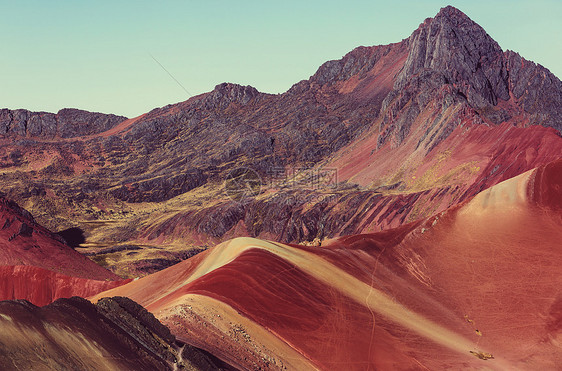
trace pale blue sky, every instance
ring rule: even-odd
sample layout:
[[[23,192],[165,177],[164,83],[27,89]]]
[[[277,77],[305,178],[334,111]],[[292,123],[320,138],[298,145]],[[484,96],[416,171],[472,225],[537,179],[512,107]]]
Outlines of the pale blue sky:
[[[150,53],[193,95],[212,90],[215,85],[226,81],[255,86],[258,90],[271,93],[284,92],[293,84],[312,75],[323,62],[341,57],[356,46],[385,44],[406,38],[425,18],[434,16],[445,4],[456,6],[478,23],[505,49],[515,50],[526,58],[542,64],[562,78],[562,0],[522,1],[518,0],[422,1],[369,1],[293,0],[277,1],[224,1],[220,0],[148,1],[103,0],[59,1],[32,0],[10,1],[0,0],[0,54],[0,107],[50,111],[55,112],[66,106],[133,117],[156,107],[185,100],[189,97],[150,56]]]

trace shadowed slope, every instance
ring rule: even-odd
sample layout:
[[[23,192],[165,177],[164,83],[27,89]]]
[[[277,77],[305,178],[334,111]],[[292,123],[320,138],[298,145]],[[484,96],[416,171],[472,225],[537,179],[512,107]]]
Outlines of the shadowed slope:
[[[401,369],[421,368],[526,369],[553,368],[562,361],[562,353],[558,346],[561,334],[559,305],[562,285],[560,240],[562,159],[514,178],[481,193],[471,200],[436,216],[396,229],[375,234],[342,237],[321,248],[283,245],[259,240],[240,238],[220,245],[194,259],[99,295],[125,295],[139,301],[170,327],[177,336],[202,347],[238,366],[245,367],[265,366],[276,368],[309,364],[322,369],[332,369],[345,364],[348,368],[363,369],[367,367]]]
[[[77,370],[216,370],[220,369],[215,359],[199,349],[176,342],[173,335],[149,313],[137,304],[126,298],[107,298],[94,305],[83,299],[75,297],[69,299],[61,299],[47,306],[40,308],[23,301],[0,301],[0,368],[4,370],[64,370],[68,369]]]

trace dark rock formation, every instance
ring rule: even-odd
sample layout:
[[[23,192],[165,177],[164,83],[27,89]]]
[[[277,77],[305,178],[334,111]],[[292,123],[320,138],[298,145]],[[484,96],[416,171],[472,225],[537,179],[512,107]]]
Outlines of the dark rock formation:
[[[530,124],[552,127],[562,133],[562,82],[548,70],[542,66],[530,61],[526,60],[516,53],[511,51],[504,52],[506,71],[508,75],[509,90],[524,112],[531,114],[531,119]]]
[[[459,104],[472,111],[476,123],[486,121],[496,124],[507,121],[514,116],[520,116],[519,122],[524,122],[526,117],[530,124],[553,127],[562,132],[562,82],[543,67],[525,60],[513,52],[503,52],[499,45],[477,24],[458,9],[450,6],[444,8],[433,18],[427,18],[406,41],[408,45],[408,57],[394,84],[394,89],[383,101],[383,112],[389,107],[392,111],[386,111],[384,125],[389,122],[379,140],[379,145],[384,145],[392,134],[399,145],[409,133],[409,129],[416,118],[432,99],[445,89],[446,95],[438,98],[448,104]],[[447,132],[442,132],[433,143],[426,143],[426,148],[431,149],[448,136]],[[500,100],[511,103],[511,111],[498,106]],[[448,132],[460,124],[460,120],[450,120]],[[432,129],[434,125],[429,125],[428,130]]]
[[[57,136],[64,138],[71,138],[100,133],[108,130],[126,119],[125,117],[108,114],[96,113],[75,109],[62,109],[57,114],[42,112],[32,112],[22,109],[14,110],[2,109],[0,112],[0,135],[12,135],[42,138],[53,138]]]
[[[237,84],[227,83],[223,83],[216,86],[212,92],[205,97],[206,103],[211,107],[224,106],[234,102],[245,105],[253,98],[259,95],[259,92],[254,87],[248,86],[242,86]]]
[[[167,328],[163,325],[150,313],[130,299],[122,297],[104,298],[95,305],[84,299],[77,297],[67,299],[60,299],[44,307],[37,307],[25,301],[0,301],[0,320],[3,330],[0,334],[0,368],[20,370],[35,368],[39,364],[51,369],[67,369],[96,370],[102,368],[128,370],[170,370],[174,369],[207,370],[232,369],[221,361],[202,350],[177,341]]]
[[[409,79],[425,70],[439,71],[445,79],[444,83],[458,85],[458,89],[466,96],[470,104],[476,107],[481,107],[489,104],[496,105],[498,98],[505,100],[509,99],[506,69],[501,48],[483,29],[458,9],[449,6],[440,10],[435,18],[426,20],[408,39],[409,49],[409,54],[403,69],[397,78],[395,88],[399,89],[405,86]]]

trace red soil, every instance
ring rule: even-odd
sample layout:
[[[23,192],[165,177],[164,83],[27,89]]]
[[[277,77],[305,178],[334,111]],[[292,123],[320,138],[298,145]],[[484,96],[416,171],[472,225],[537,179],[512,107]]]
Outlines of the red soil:
[[[342,237],[323,247],[288,246],[249,239],[233,240],[168,269],[96,296],[126,295],[146,306],[181,338],[196,344],[240,367],[253,367],[252,353],[238,357],[235,349],[245,349],[234,336],[206,315],[206,297],[228,305],[216,318],[226,317],[231,325],[242,317],[250,321],[245,325],[253,336],[249,344],[275,347],[272,337],[279,339],[320,369],[467,369],[553,369],[562,363],[562,352],[559,345],[562,340],[562,251],[559,244],[562,239],[562,163],[562,159],[500,184],[450,210],[427,219],[395,229],[369,235]],[[260,337],[253,327],[265,330]],[[196,310],[196,302],[204,308]]]
[[[376,151],[377,133],[369,132],[360,140],[336,154],[329,166],[338,168],[338,178],[342,180],[351,179],[359,184],[366,185],[385,176],[390,177],[399,169],[406,171],[400,178],[405,179],[419,179],[430,170],[434,168],[434,173],[428,173],[429,178],[425,188],[430,188],[439,185],[439,179],[455,168],[464,165],[469,165],[477,171],[464,171],[457,180],[457,183],[470,185],[485,181],[488,187],[517,175],[524,171],[546,164],[557,159],[562,151],[562,139],[556,130],[540,126],[516,127],[508,123],[497,125],[477,125],[458,127],[442,142],[427,154],[422,149],[416,150],[417,140],[424,132],[420,119],[414,123],[412,131],[420,131],[419,135],[410,135],[402,146],[394,148],[389,144]],[[500,171],[501,176],[489,176],[494,168]],[[444,179],[451,185],[450,179]],[[416,185],[413,180],[409,184]]]
[[[84,140],[93,139],[91,138],[98,137],[107,137],[120,133],[122,134],[132,127],[135,123],[142,119],[146,114],[144,114],[134,118],[128,119],[120,123],[114,127],[109,130],[93,136],[84,137]]]
[[[0,265],[29,265],[76,277],[100,280],[117,280],[119,277],[54,238],[54,235],[42,227],[20,216],[16,215],[0,205]],[[23,225],[33,229],[29,234],[19,234]]]
[[[46,305],[59,298],[69,298],[73,296],[87,297],[112,288],[122,285],[132,280],[112,281],[102,281],[73,277],[31,266],[19,266],[0,266],[0,301],[5,300],[9,300],[24,299],[38,306]]]
[[[126,283],[131,280],[122,280],[116,275],[95,263],[58,240],[56,235],[34,222],[30,216],[16,205],[0,198],[0,300],[25,299],[37,305],[45,305],[60,297],[83,296],[89,296],[97,293]]]

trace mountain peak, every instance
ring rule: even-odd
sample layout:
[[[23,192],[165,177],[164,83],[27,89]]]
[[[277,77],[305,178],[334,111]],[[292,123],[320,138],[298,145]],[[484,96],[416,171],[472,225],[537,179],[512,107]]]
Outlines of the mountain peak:
[[[245,86],[238,84],[225,82],[220,84],[216,85],[212,92],[211,92],[207,98],[212,104],[224,104],[228,105],[232,102],[236,102],[242,104],[246,104],[253,98],[259,95],[259,91],[255,88],[249,85]]]
[[[424,20],[420,25],[418,29],[430,26],[433,22],[441,23],[445,22],[455,27],[464,26],[471,26],[475,25],[479,27],[471,18],[459,9],[449,5],[440,9],[438,13],[433,17],[429,17]]]
[[[435,18],[440,17],[445,17],[451,19],[458,19],[467,20],[471,21],[469,17],[467,15],[457,8],[450,5],[448,5],[448,6],[441,8],[439,12],[437,14]]]
[[[470,103],[477,107],[482,107],[496,104],[498,98],[509,99],[507,81],[501,73],[503,57],[503,53],[498,43],[489,36],[484,29],[459,10],[450,6],[441,9],[435,17],[426,19],[414,33],[409,37],[408,42],[409,53],[403,69],[397,78],[395,88],[402,88],[415,76],[424,71],[434,71],[442,74],[448,82],[463,87],[462,93],[467,96]]]
[[[429,18],[429,24],[438,25],[448,30],[453,30],[453,31],[479,38],[485,38],[499,48],[499,46],[486,32],[483,27],[482,27],[475,22],[467,15],[460,10],[452,6],[446,6],[448,7],[441,8],[434,18]]]

